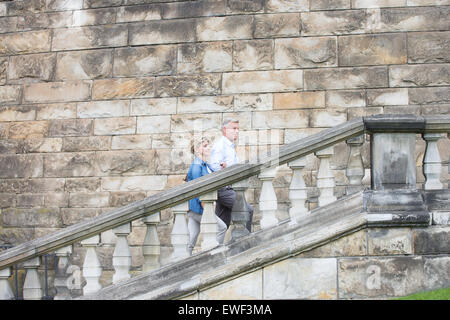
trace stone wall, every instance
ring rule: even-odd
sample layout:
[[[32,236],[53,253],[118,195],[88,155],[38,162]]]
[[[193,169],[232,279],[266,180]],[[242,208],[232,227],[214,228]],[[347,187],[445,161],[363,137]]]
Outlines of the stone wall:
[[[16,0],[0,2],[0,243],[17,244],[143,198],[181,183],[192,158],[187,146],[194,135],[202,134],[217,138],[222,119],[232,117],[240,119],[240,159],[253,161],[258,154],[359,116],[383,113],[448,114],[450,110],[450,1],[446,0],[334,0],[259,0],[255,1],[221,0],[188,1],[166,0]],[[343,195],[348,147],[342,143],[335,147],[335,156],[332,161],[337,183],[336,194]],[[279,217],[285,217],[288,208],[287,189],[291,171],[285,166],[280,168],[275,184],[279,205]],[[137,220],[129,237],[133,252],[133,266],[137,268],[142,264],[141,246],[146,227]],[[164,210],[159,230],[164,256],[170,251],[171,210]],[[317,193],[315,183],[318,160],[310,156],[305,174],[312,209]],[[255,229],[259,229],[258,200],[260,182],[252,177],[246,199],[255,205]],[[109,232],[102,235],[105,253],[116,236]],[[417,157],[419,165],[425,144],[418,140]],[[365,166],[370,162],[367,144],[363,150]],[[441,156],[446,162],[450,154],[448,143]]]

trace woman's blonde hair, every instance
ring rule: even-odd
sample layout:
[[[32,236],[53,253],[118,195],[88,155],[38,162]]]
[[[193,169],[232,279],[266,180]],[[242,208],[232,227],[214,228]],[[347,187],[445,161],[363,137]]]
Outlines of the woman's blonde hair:
[[[195,139],[191,141],[190,146],[190,150],[192,154],[195,154],[195,152],[198,148],[199,146],[205,142],[210,143],[210,140],[206,137],[200,137],[202,138]]]

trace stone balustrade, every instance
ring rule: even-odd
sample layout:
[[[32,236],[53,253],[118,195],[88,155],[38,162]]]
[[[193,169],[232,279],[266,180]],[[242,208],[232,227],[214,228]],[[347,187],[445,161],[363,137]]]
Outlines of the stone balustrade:
[[[142,249],[143,258],[142,270],[146,272],[159,268],[161,264],[160,242],[156,228],[160,221],[161,209],[171,208],[174,219],[171,235],[172,252],[168,263],[189,257],[188,243],[189,237],[187,225],[188,199],[199,196],[204,206],[199,245],[202,252],[217,247],[217,219],[214,213],[214,203],[217,199],[217,190],[226,185],[232,185],[237,193],[237,201],[233,208],[231,241],[235,241],[249,234],[245,226],[249,218],[245,206],[245,192],[248,187],[248,178],[256,175],[262,184],[257,206],[261,218],[259,222],[261,230],[279,225],[280,220],[277,214],[279,200],[274,185],[278,168],[286,163],[292,172],[288,195],[290,205],[288,218],[291,224],[301,223],[301,219],[309,214],[308,201],[308,190],[318,189],[317,203],[319,207],[328,206],[339,198],[336,192],[336,174],[333,165],[334,147],[337,143],[345,142],[348,149],[348,159],[345,173],[347,181],[346,196],[369,187],[373,192],[368,201],[373,224],[380,224],[387,220],[378,209],[387,203],[395,210],[396,203],[391,194],[395,193],[409,201],[416,201],[417,186],[415,150],[416,134],[421,133],[426,145],[425,153],[423,158],[424,190],[434,190],[446,188],[449,182],[442,179],[442,163],[437,140],[447,138],[450,130],[450,120],[449,116],[425,118],[410,116],[375,116],[362,119],[357,119],[281,147],[277,154],[265,157],[255,164],[239,164],[171,189],[90,220],[76,224],[59,231],[0,253],[0,299],[14,299],[10,283],[12,265],[21,262],[26,271],[23,287],[23,299],[43,299],[40,269],[41,265],[40,256],[48,252],[55,252],[58,260],[54,286],[56,290],[55,299],[70,299],[71,274],[67,272],[73,244],[80,243],[85,250],[81,274],[85,281],[82,291],[85,296],[102,289],[101,281],[103,269],[98,251],[102,233],[111,229],[117,238],[112,259],[113,273],[112,284],[128,280],[131,276],[132,257],[127,237],[132,231],[132,221],[140,219],[147,227]],[[315,173],[316,186],[306,184],[302,173],[307,165],[306,157],[315,156],[319,165]],[[370,136],[371,163],[363,163],[362,150],[366,141],[366,134]],[[370,186],[362,184],[366,167],[370,167]],[[417,219],[417,223],[430,222]]]

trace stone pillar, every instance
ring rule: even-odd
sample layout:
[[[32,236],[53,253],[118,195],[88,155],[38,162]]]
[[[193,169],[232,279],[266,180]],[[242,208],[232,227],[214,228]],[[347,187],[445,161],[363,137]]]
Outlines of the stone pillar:
[[[200,231],[203,238],[201,245],[202,252],[203,251],[216,247],[220,244],[217,241],[217,234],[218,230],[217,217],[215,214],[214,203],[217,199],[217,190],[212,192],[208,193],[201,196],[199,198],[203,205],[203,212],[201,222],[201,227]]]
[[[146,233],[143,244],[143,254],[144,258],[143,271],[146,272],[156,269],[160,267],[160,243],[157,231],[157,226],[160,221],[160,211],[151,215],[144,217],[143,220],[147,227]]]
[[[320,194],[318,198],[318,203],[319,207],[326,205],[333,202],[337,200],[336,196],[334,195],[335,179],[334,175],[330,167],[330,159],[334,153],[334,147],[329,147],[316,152],[315,153],[316,157],[320,158],[320,162],[319,169],[317,175],[317,186],[319,190]]]
[[[115,270],[112,281],[114,285],[115,284],[121,281],[130,279],[131,277],[129,271],[131,267],[131,252],[128,244],[127,237],[131,232],[131,223],[127,223],[113,229],[114,234],[117,236],[117,240],[114,251],[113,256],[113,266]]]
[[[0,300],[11,300],[15,298],[12,290],[9,284],[8,279],[11,275],[11,268],[9,267],[2,270],[0,270]]]
[[[189,237],[186,219],[188,208],[188,202],[184,202],[177,205],[172,208],[174,216],[174,221],[173,228],[171,234],[171,240],[173,248],[173,251],[171,256],[172,260],[182,259],[189,256],[188,245]]]
[[[273,168],[263,169],[258,177],[262,182],[262,186],[259,201],[259,208],[262,214],[262,218],[260,223],[262,229],[277,225],[278,221],[276,217],[277,203],[277,198],[272,182],[276,175],[277,167],[271,167]]]
[[[361,147],[364,142],[364,135],[363,135],[345,141],[350,148],[350,151],[347,164],[346,175],[349,181],[349,184],[346,188],[346,193],[347,195],[355,193],[364,189],[362,184],[362,180],[364,176],[364,166],[361,151]]]
[[[72,299],[70,292],[70,288],[68,286],[68,281],[67,270],[69,266],[69,257],[72,253],[72,245],[58,249],[55,252],[58,262],[56,268],[55,275],[54,286],[56,290],[56,294],[53,300],[68,300]]]
[[[245,227],[250,218],[245,197],[245,192],[248,187],[248,179],[246,179],[235,183],[232,186],[236,194],[236,200],[233,206],[231,214],[231,219],[234,226],[232,230],[231,235],[232,241],[236,240],[240,238],[249,234],[251,232]]]
[[[428,134],[424,134],[422,135],[424,139],[427,143],[423,163],[423,172],[426,180],[423,186],[425,190],[443,189],[443,185],[440,181],[440,177],[442,172],[442,165],[440,156],[437,144],[437,142],[442,136],[439,134],[430,133]]]
[[[308,211],[306,207],[307,191],[302,172],[303,169],[306,165],[306,160],[304,157],[295,160],[288,163],[288,165],[292,170],[292,177],[291,182],[289,188],[289,198],[291,202],[291,208],[289,209],[289,213],[292,223],[295,223],[298,218],[308,213]]]
[[[101,289],[101,285],[99,281],[102,273],[102,268],[96,252],[96,248],[100,241],[100,237],[101,236],[97,235],[90,238],[81,241],[81,245],[87,248],[82,272],[83,276],[86,280],[86,284],[83,288],[83,294],[85,295],[99,291]]]
[[[43,296],[42,288],[40,278],[38,273],[38,269],[40,265],[40,257],[35,257],[25,262],[23,266],[26,271],[26,275],[25,280],[23,286],[23,296],[24,300],[41,300]]]
[[[416,133],[374,133],[371,138],[372,188],[374,190],[409,189],[416,189],[416,172],[415,147]]]

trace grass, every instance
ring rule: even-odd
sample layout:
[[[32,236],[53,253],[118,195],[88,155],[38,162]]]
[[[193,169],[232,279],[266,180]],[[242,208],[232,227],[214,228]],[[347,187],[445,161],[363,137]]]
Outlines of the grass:
[[[422,292],[399,298],[395,299],[396,300],[450,300],[450,288],[443,288],[445,289],[434,290],[432,291]]]

